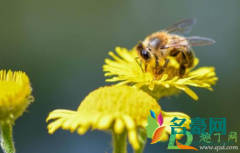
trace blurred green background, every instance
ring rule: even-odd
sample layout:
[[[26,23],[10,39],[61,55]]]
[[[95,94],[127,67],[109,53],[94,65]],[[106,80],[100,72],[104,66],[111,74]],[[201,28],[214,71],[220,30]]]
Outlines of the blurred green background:
[[[80,153],[111,152],[111,135],[100,131],[87,132],[83,137],[68,131],[59,130],[53,135],[48,135],[45,120],[50,111],[61,108],[65,109],[76,110],[83,98],[91,91],[107,84],[103,75],[102,67],[105,58],[109,58],[108,51],[113,51],[116,46],[131,48],[140,40],[144,39],[146,35],[166,27],[182,19],[194,17],[198,20],[198,24],[193,28],[191,35],[197,35],[211,38],[216,40],[216,44],[204,47],[194,47],[195,53],[200,59],[200,66],[215,66],[219,80],[213,92],[202,89],[194,89],[199,96],[199,100],[195,101],[185,94],[181,94],[178,98],[161,99],[160,104],[165,111],[182,111],[193,117],[207,118],[212,117],[227,117],[227,133],[231,131],[239,131],[240,125],[239,121],[240,83],[240,51],[239,47],[240,37],[240,0],[234,0],[229,1],[223,0],[145,0],[124,0],[120,1],[102,0],[92,0],[88,1],[80,0],[0,0],[0,69],[24,70],[30,77],[33,88],[33,94],[36,100],[24,115],[17,120],[14,129],[14,137],[18,153]],[[148,143],[145,152],[177,152],[174,150],[169,150],[159,145],[152,145]]]

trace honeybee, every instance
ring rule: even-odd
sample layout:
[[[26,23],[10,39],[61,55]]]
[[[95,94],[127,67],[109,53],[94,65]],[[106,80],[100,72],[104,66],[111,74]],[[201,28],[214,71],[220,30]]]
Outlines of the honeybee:
[[[137,52],[140,59],[140,65],[143,71],[148,72],[147,71],[154,73],[156,78],[162,74],[166,69],[170,60],[169,61],[169,57],[174,57],[180,66],[178,72],[179,70],[179,76],[181,77],[185,74],[186,68],[190,68],[193,67],[194,61],[195,56],[191,46],[200,46],[209,45],[215,43],[215,41],[209,38],[207,38],[196,36],[185,37],[181,35],[187,34],[191,31],[191,27],[196,24],[196,19],[186,19],[178,22],[162,31],[156,32],[146,37],[144,41],[139,43],[136,47]],[[144,64],[144,70],[141,65]]]

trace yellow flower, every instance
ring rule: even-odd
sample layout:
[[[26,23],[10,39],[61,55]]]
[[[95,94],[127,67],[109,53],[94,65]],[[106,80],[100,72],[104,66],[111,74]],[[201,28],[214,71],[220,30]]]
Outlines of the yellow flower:
[[[31,91],[32,91],[29,80],[28,76],[23,72],[19,71],[13,72],[10,69],[7,73],[5,70],[1,70],[0,73],[0,125],[7,124],[13,124],[16,119],[20,116],[21,116],[28,106],[33,100],[33,98],[31,95]]]
[[[138,132],[138,128],[145,127],[147,122],[147,118],[151,110],[158,114],[161,112],[161,108],[156,100],[143,91],[138,89],[127,86],[108,86],[106,87],[102,87],[90,93],[81,103],[77,111],[63,110],[56,110],[50,113],[47,119],[47,121],[54,119],[54,121],[48,125],[48,130],[50,134],[54,133],[57,129],[61,127],[65,130],[69,130],[74,133],[75,129],[81,135],[85,133],[89,128],[101,130],[113,130],[117,134],[121,134],[125,131],[127,131],[130,144],[136,151],[139,147]],[[168,121],[166,117],[166,123]],[[166,132],[171,132],[167,130]]]
[[[109,52],[109,55],[115,60],[107,59],[105,60],[106,64],[102,67],[105,72],[105,76],[112,77],[112,78],[105,80],[109,82],[114,82],[119,81],[118,85],[130,84],[136,87],[141,88],[154,97],[158,99],[164,96],[168,96],[178,94],[181,90],[185,92],[194,99],[197,101],[198,97],[188,86],[204,88],[208,89],[212,91],[213,90],[211,86],[215,84],[218,79],[216,75],[214,67],[202,67],[195,70],[187,69],[185,74],[181,79],[178,75],[179,64],[174,58],[170,58],[170,61],[167,68],[162,75],[158,79],[154,79],[153,73],[148,72],[144,73],[138,63],[141,61],[136,62],[137,53],[134,49],[129,51],[125,48],[116,47],[116,51],[119,56],[115,55],[113,52]],[[199,59],[195,58],[195,67],[198,63],[198,60]]]

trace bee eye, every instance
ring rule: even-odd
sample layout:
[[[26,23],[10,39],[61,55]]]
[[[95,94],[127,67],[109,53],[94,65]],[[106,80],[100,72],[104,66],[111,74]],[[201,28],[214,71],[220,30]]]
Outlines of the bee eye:
[[[144,50],[143,51],[142,49],[141,54],[145,61],[146,59],[146,61],[150,60],[150,55],[148,51]]]

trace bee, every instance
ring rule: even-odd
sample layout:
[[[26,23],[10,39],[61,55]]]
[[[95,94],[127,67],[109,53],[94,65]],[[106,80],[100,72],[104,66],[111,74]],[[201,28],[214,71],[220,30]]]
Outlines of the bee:
[[[194,63],[194,58],[195,56],[191,46],[200,46],[209,45],[215,43],[215,41],[211,39],[197,36],[193,36],[185,37],[182,35],[187,34],[191,31],[191,27],[196,24],[196,19],[186,19],[181,21],[180,21],[169,27],[164,30],[156,32],[146,37],[144,41],[139,43],[136,48],[138,54],[138,58],[140,58],[140,62],[139,64],[143,71],[147,72],[152,72],[155,76],[155,80],[159,76],[165,71],[167,67],[169,62],[170,62],[169,57],[174,57],[179,64],[179,68],[178,72],[180,77],[184,75],[187,68],[192,68]],[[141,65],[144,64],[144,71]]]

